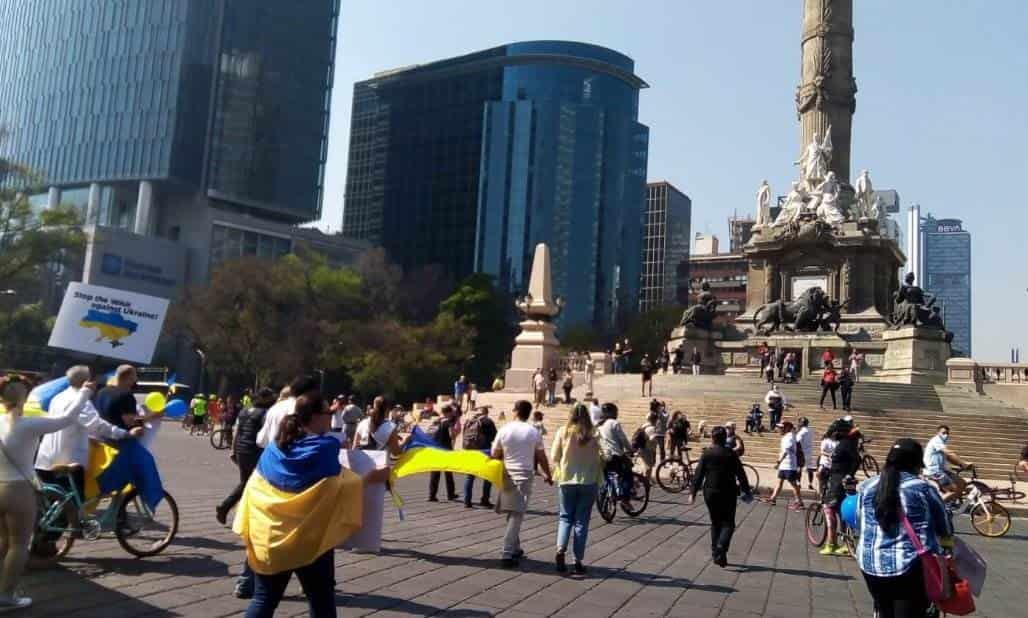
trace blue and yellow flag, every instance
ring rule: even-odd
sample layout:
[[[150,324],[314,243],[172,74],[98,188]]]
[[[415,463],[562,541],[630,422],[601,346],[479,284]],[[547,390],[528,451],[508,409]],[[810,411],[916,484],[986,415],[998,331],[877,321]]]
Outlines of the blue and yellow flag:
[[[329,450],[322,444],[300,445],[283,453],[273,442],[265,451],[257,468],[249,479],[237,509],[233,530],[242,537],[246,547],[248,563],[256,573],[271,574],[294,569],[310,564],[326,552],[340,545],[361,527],[363,515],[363,481],[359,476],[340,467],[338,460],[339,444],[332,438],[336,460],[333,465],[322,456]]]
[[[438,471],[443,471],[471,475],[484,479],[499,487],[503,486],[504,468],[502,462],[489,456],[486,451],[470,450],[446,450],[419,428],[415,427],[411,438],[393,468],[395,476],[399,478],[415,474]]]

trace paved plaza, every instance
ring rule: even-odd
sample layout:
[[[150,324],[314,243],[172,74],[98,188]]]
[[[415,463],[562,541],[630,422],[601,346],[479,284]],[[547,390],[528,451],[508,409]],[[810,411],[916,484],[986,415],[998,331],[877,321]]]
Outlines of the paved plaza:
[[[523,542],[527,555],[518,571],[501,570],[497,563],[504,519],[485,509],[466,510],[460,503],[426,503],[427,477],[402,480],[400,490],[407,502],[406,521],[399,521],[395,509],[387,507],[383,552],[377,555],[336,552],[337,600],[341,616],[583,616],[800,617],[809,616],[871,616],[870,599],[853,560],[818,556],[804,539],[802,515],[760,504],[741,507],[729,568],[721,569],[709,562],[709,531],[703,504],[687,507],[685,495],[672,496],[655,487],[647,512],[635,520],[619,515],[611,525],[594,516],[587,554],[588,576],[560,576],[553,571],[556,508],[554,492],[539,482],[524,526]],[[179,501],[182,525],[176,541],[161,557],[139,560],[124,553],[113,539],[78,543],[62,567],[29,575],[25,591],[37,600],[30,616],[228,616],[241,614],[247,604],[230,595],[244,555],[237,537],[214,520],[214,505],[228,492],[237,474],[225,451],[213,451],[206,439],[188,437],[176,426],[168,426],[156,447],[167,488]],[[964,535],[989,561],[989,577],[977,616],[1018,617],[1028,602],[1024,581],[1027,521],[1020,519],[1006,538],[996,540]],[[295,579],[277,615],[306,615],[306,607]]]

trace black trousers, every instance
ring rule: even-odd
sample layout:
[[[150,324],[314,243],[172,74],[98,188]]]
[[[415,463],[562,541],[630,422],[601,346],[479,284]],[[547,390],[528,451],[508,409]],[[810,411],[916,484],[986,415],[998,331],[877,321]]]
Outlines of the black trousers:
[[[430,486],[429,488],[430,498],[437,498],[441,474],[445,474],[445,479],[448,499],[452,499],[456,497],[455,484],[454,478],[452,472],[447,472],[443,473],[436,471],[430,473]]]
[[[237,463],[239,471],[240,481],[232,491],[222,502],[219,507],[221,510],[226,512],[235,506],[241,498],[247,482],[254,470],[260,457],[261,453],[259,452],[255,454],[237,454]]]
[[[666,435],[657,435],[655,438],[657,448],[659,452],[659,458],[657,461],[658,463],[662,462],[667,458],[665,449]]]
[[[878,613],[878,618],[923,618],[927,610],[929,603],[925,595],[923,574],[919,559],[915,560],[912,567],[904,574],[893,577],[881,577],[863,574]]]
[[[737,498],[735,494],[715,491],[704,490],[704,498],[708,511],[711,524],[711,548],[712,556],[727,555],[732,537],[735,529],[735,519],[737,503]]]
[[[831,385],[822,385],[822,391],[819,405],[823,406],[826,394],[830,393],[833,407],[833,409],[837,408],[836,392],[838,388],[838,384],[833,384]]]
[[[848,411],[851,407],[852,393],[852,387],[848,388],[841,388],[841,392],[842,404],[843,408]]]

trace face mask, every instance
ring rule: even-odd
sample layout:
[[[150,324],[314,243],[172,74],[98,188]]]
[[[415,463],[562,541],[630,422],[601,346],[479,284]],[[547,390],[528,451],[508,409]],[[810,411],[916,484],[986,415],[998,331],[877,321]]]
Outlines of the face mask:
[[[946,443],[948,443],[949,438],[949,434],[940,434],[941,441],[945,444]]]

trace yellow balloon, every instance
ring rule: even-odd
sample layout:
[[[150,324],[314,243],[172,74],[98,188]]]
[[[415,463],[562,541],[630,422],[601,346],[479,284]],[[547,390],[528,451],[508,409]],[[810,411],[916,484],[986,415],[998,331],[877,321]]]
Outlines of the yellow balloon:
[[[152,412],[162,412],[166,404],[166,398],[161,392],[150,392],[144,400],[144,405]]]

